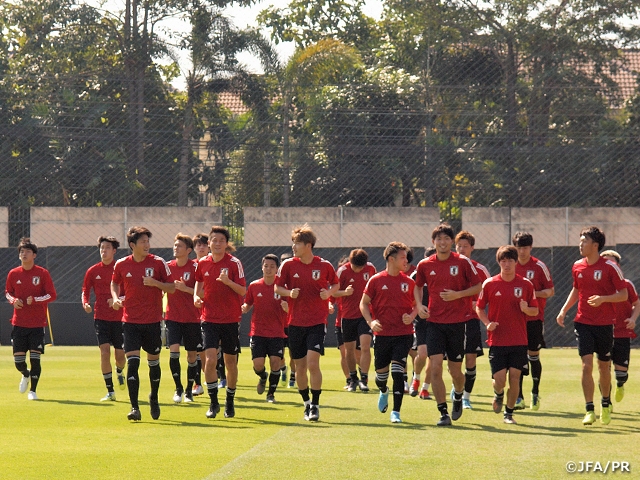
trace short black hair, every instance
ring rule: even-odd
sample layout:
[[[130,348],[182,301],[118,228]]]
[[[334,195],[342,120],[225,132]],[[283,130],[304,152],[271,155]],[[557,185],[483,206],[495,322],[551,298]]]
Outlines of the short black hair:
[[[386,262],[390,256],[396,256],[399,251],[410,251],[409,247],[403,243],[399,242],[390,242],[385,249],[383,255]]]
[[[113,236],[100,236],[98,240],[98,246],[100,246],[103,242],[107,242],[111,244],[114,249],[116,250],[119,248],[120,244],[118,240]]]
[[[515,247],[525,247],[533,245],[533,237],[530,233],[526,232],[521,232],[519,231],[514,234],[512,238],[512,242]]]
[[[518,254],[517,250],[514,246],[510,245],[505,245],[498,248],[496,255],[496,260],[499,264],[499,262],[504,259],[511,259],[518,262]]]
[[[453,228],[448,224],[446,223],[442,223],[433,230],[432,235],[432,240],[436,240],[434,239],[440,234],[444,234],[448,236],[453,240],[455,239],[455,236]]]
[[[29,237],[25,237],[21,238],[17,248],[19,253],[22,249],[27,249],[31,250],[34,254],[37,254],[38,248],[36,244],[32,243]]]
[[[264,264],[264,261],[267,260],[271,260],[275,262],[277,268],[280,264],[280,259],[274,254],[266,254],[262,259],[261,263]]]
[[[145,227],[137,226],[133,226],[128,230],[127,235],[127,243],[131,249],[131,243],[137,244],[138,239],[144,235],[145,235],[150,239],[152,236],[151,232]]]
[[[367,264],[368,260],[368,256],[367,252],[363,249],[355,249],[350,252],[349,258],[349,262],[357,267],[363,267]]]
[[[582,229],[579,236],[584,236],[590,238],[594,242],[598,243],[598,249],[599,253],[605,246],[606,238],[604,232],[595,226],[591,226]]]

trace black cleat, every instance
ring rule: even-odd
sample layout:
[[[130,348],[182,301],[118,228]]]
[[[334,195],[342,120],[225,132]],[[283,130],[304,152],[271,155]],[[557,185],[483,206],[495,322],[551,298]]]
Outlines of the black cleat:
[[[309,421],[310,412],[311,406],[310,404],[305,404],[304,415],[304,420]]]
[[[132,408],[130,412],[127,415],[127,419],[131,421],[141,421],[141,413],[139,409],[133,408]]]
[[[310,421],[315,421],[315,422],[319,421],[319,406],[317,405],[311,405],[309,414],[308,419]]]
[[[462,399],[456,400],[454,398],[451,419],[455,421],[459,419],[462,415],[463,411],[462,404]]]
[[[206,417],[212,419],[214,419],[220,411],[220,405],[218,404],[210,404],[210,406],[207,412],[206,413]]]
[[[266,399],[268,403],[275,403],[275,398],[274,394],[267,394],[267,395]]]
[[[225,405],[224,414],[225,418],[231,418],[235,417],[235,409],[233,400],[229,401],[228,399],[225,403]]]
[[[151,394],[149,395],[150,413],[151,417],[155,420],[159,419],[160,415],[160,408],[159,403],[157,397],[153,398]]]
[[[452,424],[451,417],[446,413],[444,414],[442,414],[439,421],[438,421],[436,425],[439,426],[451,426]]]

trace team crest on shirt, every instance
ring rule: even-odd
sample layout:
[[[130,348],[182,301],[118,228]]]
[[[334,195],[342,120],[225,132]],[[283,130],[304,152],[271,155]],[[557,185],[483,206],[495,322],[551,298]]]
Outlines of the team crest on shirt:
[[[535,272],[532,270],[527,270],[526,274],[526,278],[530,280],[532,280],[534,278]]]
[[[183,279],[184,281],[188,281],[190,278],[190,272],[184,272],[183,275]]]
[[[369,273],[364,273],[363,277],[365,281],[368,281],[370,276]]]
[[[454,276],[458,275],[459,271],[459,269],[457,265],[454,265],[450,266],[450,275]]]
[[[228,275],[228,270],[229,272],[228,268],[221,268],[220,272],[221,272],[222,275]]]
[[[150,267],[149,268],[145,268],[145,277],[153,277],[154,273],[154,268]]]
[[[274,299],[276,300],[280,300],[281,298],[281,296],[279,294],[275,293],[274,294]]]
[[[514,287],[514,296],[517,298],[521,298],[522,296],[523,291],[522,288],[518,287]]]
[[[321,271],[319,270],[312,270],[312,279],[315,280],[319,280],[320,278]]]
[[[34,276],[32,279],[32,283],[35,287],[36,286],[40,284],[40,277],[38,276]]]
[[[601,280],[602,276],[602,271],[600,270],[595,270],[594,273],[594,280],[599,281]]]
[[[401,290],[402,292],[407,293],[409,291],[409,287],[408,283],[402,283],[400,284]]]

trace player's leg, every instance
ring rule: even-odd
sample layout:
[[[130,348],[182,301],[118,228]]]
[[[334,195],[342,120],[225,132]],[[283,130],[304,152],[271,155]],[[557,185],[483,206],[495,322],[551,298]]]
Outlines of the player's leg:
[[[239,331],[239,323],[233,323],[220,325],[221,330],[221,346],[223,353],[222,357],[224,361],[226,373],[226,397],[224,414],[226,418],[233,418],[235,415],[235,396],[238,377],[238,356],[240,352]]]
[[[348,384],[347,391],[356,393],[359,381],[358,377],[356,359],[356,341],[354,340],[352,341],[344,342],[343,346],[344,352],[344,358],[346,366],[346,373],[349,380]]]
[[[250,348],[252,355],[253,369],[255,373],[259,378],[256,390],[259,395],[263,394],[265,390],[267,381],[269,376],[266,371],[265,365],[266,349],[266,339],[263,337],[258,337],[254,336],[250,338]]]
[[[465,334],[466,338],[465,347],[465,362],[463,404],[463,408],[472,409],[470,398],[476,379],[477,356],[478,357],[483,355],[482,341],[480,323],[479,319],[472,319],[466,322]]]
[[[110,343],[103,343],[99,345],[100,355],[101,370],[107,391],[107,395],[100,400],[102,401],[115,401],[116,399],[114,388],[112,366],[111,367]]]
[[[139,389],[140,383],[139,376],[141,337],[138,324],[123,323],[124,347],[124,352],[126,357],[127,367],[127,385],[131,407],[131,410],[127,416],[128,420],[141,421],[141,414],[139,408]]]
[[[404,379],[403,374],[405,370],[408,353],[412,346],[413,342],[413,335],[403,335],[391,337],[391,346],[392,350],[391,357],[391,374],[393,382],[393,408],[390,417],[392,423],[401,423],[400,412],[403,400],[404,392]]]
[[[513,367],[508,368],[508,374],[509,388],[507,396],[507,403],[505,408],[504,417],[504,422],[510,424],[516,424],[515,420],[513,419],[513,415],[515,404],[517,400],[519,391],[519,381],[521,374],[521,370]]]
[[[283,362],[284,350],[284,342],[282,338],[272,338],[269,339],[267,348],[269,356],[270,371],[269,378],[269,386],[267,394],[267,401],[270,403],[274,403],[275,399],[274,395],[277,387],[280,376],[280,366]]]
[[[165,323],[167,334],[167,342],[169,345],[169,364],[172,377],[175,385],[175,389],[173,397],[173,401],[176,403],[181,403],[184,391],[184,387],[181,381],[180,349],[183,336],[182,325],[178,322],[166,320]]]
[[[348,391],[350,384],[350,375],[346,356],[347,352],[344,344],[344,340],[341,326],[335,326],[335,332],[337,343],[337,347],[340,352],[340,363],[343,374],[345,378],[345,384],[343,388]]]
[[[392,358],[392,347],[390,337],[376,336],[374,344],[374,366],[376,374],[375,383],[379,390],[378,404],[378,408],[381,413],[385,413],[388,408],[388,402],[389,390],[387,385],[390,373],[390,365]]]
[[[155,420],[160,417],[160,409],[158,395],[161,377],[160,354],[162,350],[162,331],[160,322],[152,324],[144,325],[142,329],[142,338],[141,347],[147,354],[147,359],[149,370],[150,392],[149,397],[150,411],[151,417]]]
[[[29,349],[28,338],[26,334],[26,329],[22,327],[13,326],[11,334],[11,338],[14,360],[14,364],[16,368],[22,375],[19,386],[20,393],[24,393],[29,389],[30,373],[26,361],[26,353]]]
[[[217,368],[218,348],[220,341],[220,336],[215,324],[207,322],[203,322],[201,326],[203,334],[203,344],[205,361],[203,365],[207,387],[207,392],[210,399],[210,406],[206,414],[206,418],[215,418],[220,409],[218,397],[218,377]],[[201,359],[203,358],[201,353]]]
[[[466,323],[458,323],[444,326],[446,334],[446,352],[448,360],[448,370],[452,378],[453,388],[453,404],[451,418],[455,420],[459,419],[462,414],[462,398],[464,390],[465,380],[465,376],[462,370],[462,360],[465,354],[466,327]]]
[[[532,394],[530,408],[533,410],[538,410],[540,406],[539,388],[542,371],[542,365],[540,359],[540,350],[536,351],[532,350],[527,351],[530,372],[532,381]]]
[[[419,390],[419,398],[424,400],[431,399],[429,391],[430,387],[430,378],[431,370],[428,366],[428,360],[427,349],[426,344],[417,344],[417,355],[415,363],[416,372],[414,372],[414,381],[415,379],[415,373],[420,378],[422,370],[425,370],[425,380]]]
[[[623,400],[625,391],[624,386],[628,379],[628,369],[630,358],[630,338],[615,338],[611,356],[614,366],[614,370],[616,381],[615,398],[616,402],[620,402]]]
[[[368,332],[359,335],[360,345],[360,374],[361,378],[359,385],[362,392],[369,392],[368,381],[368,375],[371,363],[371,347],[372,335],[369,330]],[[368,327],[365,320],[364,324]]]
[[[503,368],[493,373],[492,378],[492,384],[494,392],[494,398],[492,404],[493,409],[495,413],[501,413],[504,402],[504,390],[506,383],[506,377],[507,369]],[[510,393],[515,396],[513,403],[514,404],[517,397],[517,387],[514,392]]]

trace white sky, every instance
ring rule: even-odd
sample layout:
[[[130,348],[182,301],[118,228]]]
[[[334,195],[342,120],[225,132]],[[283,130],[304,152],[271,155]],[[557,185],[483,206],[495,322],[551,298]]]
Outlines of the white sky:
[[[279,8],[285,8],[290,0],[261,0],[252,7],[232,7],[225,10],[237,28],[243,28],[249,26],[257,26],[256,17],[263,10],[273,5]],[[116,16],[125,9],[125,0],[85,0],[88,4],[100,7]],[[375,19],[379,19],[383,9],[383,0],[366,0],[364,12]],[[187,32],[188,28],[187,23],[177,18],[163,22],[162,29]],[[275,45],[283,64],[291,55],[296,47],[290,42]],[[252,71],[256,73],[262,73],[258,60],[247,53],[238,58]],[[181,68],[185,73],[188,68],[189,63],[186,55],[182,55],[179,60]],[[183,88],[185,83],[181,80],[173,82],[176,88]],[[264,29],[263,33],[268,39],[270,34],[269,30]]]

